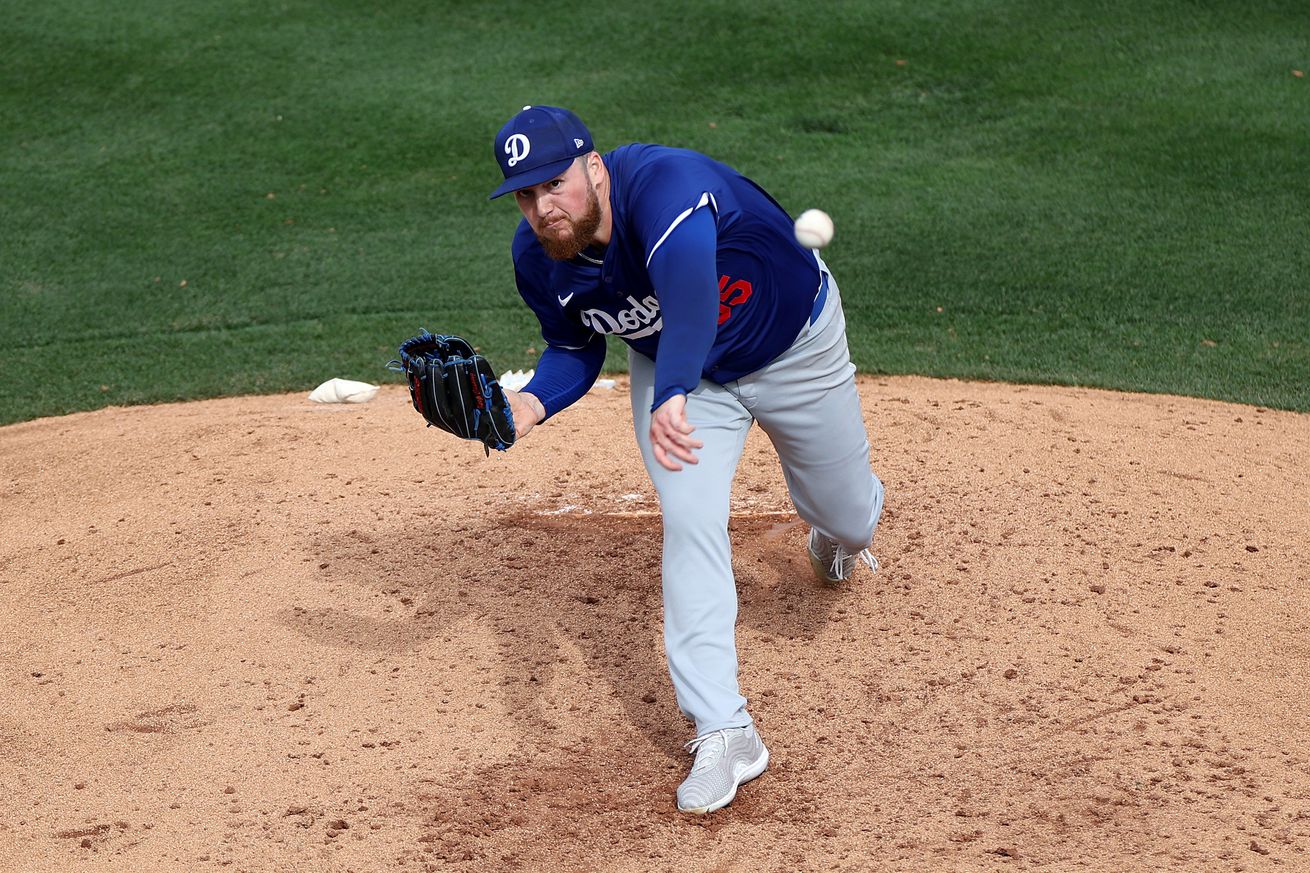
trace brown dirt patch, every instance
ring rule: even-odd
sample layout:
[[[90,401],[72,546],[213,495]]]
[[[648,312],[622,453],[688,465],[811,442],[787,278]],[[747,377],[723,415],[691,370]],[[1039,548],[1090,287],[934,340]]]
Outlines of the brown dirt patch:
[[[625,387],[596,393],[501,457],[424,429],[396,386],[365,406],[320,407],[297,395],[108,410],[0,428],[0,787],[0,870],[608,870],[1241,870],[1310,868],[1310,417],[1213,402],[1090,391],[898,378],[860,381],[888,504],[875,547],[883,569],[838,592],[814,584],[776,462],[761,434],[752,435],[733,499],[743,684],[773,755],[773,766],[726,810],[701,820],[676,814],[672,795],[689,762],[661,651],[656,505],[632,443]]]

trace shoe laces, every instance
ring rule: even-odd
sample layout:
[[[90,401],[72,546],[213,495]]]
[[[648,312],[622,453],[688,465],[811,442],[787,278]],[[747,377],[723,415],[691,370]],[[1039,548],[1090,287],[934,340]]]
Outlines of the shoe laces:
[[[856,554],[848,553],[841,544],[836,544],[831,569],[831,575],[846,578],[851,572],[857,559],[863,563],[872,571],[877,572],[879,565],[878,560],[867,547]]]
[[[713,767],[721,756],[726,752],[729,732],[742,729],[727,728],[712,732],[695,738],[685,744],[684,748],[696,756],[691,772],[694,774]]]
[[[878,561],[868,548],[856,552],[852,552],[835,540],[822,534],[817,529],[811,528],[810,548],[813,558],[822,563],[828,563],[829,569],[828,574],[830,578],[847,579],[854,569],[856,560],[862,561],[871,571],[876,571],[879,567]]]

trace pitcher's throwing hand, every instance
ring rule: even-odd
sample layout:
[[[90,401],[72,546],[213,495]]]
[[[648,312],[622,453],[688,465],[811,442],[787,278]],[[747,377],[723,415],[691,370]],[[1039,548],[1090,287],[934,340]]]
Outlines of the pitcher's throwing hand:
[[[703,448],[703,442],[690,436],[696,428],[687,421],[685,412],[686,396],[679,394],[673,396],[653,412],[650,433],[653,454],[658,462],[668,470],[679,471],[683,469],[678,460],[691,464],[699,463],[692,450]]]

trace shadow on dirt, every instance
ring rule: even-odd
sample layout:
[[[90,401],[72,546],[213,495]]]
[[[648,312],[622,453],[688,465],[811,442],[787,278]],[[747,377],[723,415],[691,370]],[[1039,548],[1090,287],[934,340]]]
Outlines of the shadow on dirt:
[[[333,579],[373,593],[396,618],[380,619],[330,608],[286,611],[278,618],[304,636],[326,645],[375,652],[406,652],[433,640],[458,638],[470,620],[495,630],[502,676],[491,678],[525,750],[511,760],[471,770],[459,787],[417,798],[428,832],[413,855],[395,859],[400,865],[514,863],[527,850],[536,863],[568,845],[523,850],[514,845],[545,818],[560,820],[563,836],[593,831],[640,843],[660,827],[716,829],[731,820],[766,820],[807,814],[801,784],[791,785],[787,765],[779,760],[767,774],[776,790],[741,796],[729,815],[690,821],[675,811],[672,794],[690,760],[682,748],[693,728],[677,709],[663,654],[660,579],[661,530],[659,516],[582,515],[556,516],[523,513],[501,521],[493,528],[435,522],[425,529],[409,526],[392,534],[352,532],[315,543]],[[815,583],[804,553],[804,527],[792,517],[736,517],[730,523],[739,596],[739,645],[744,659],[751,654],[740,638],[743,628],[784,639],[811,638],[829,621],[842,596]],[[619,705],[627,724],[598,723],[582,731],[560,732],[559,721],[587,721],[576,702],[561,713],[559,698],[544,691],[563,687],[574,701],[609,699]],[[582,653],[585,670],[561,669],[567,649]],[[481,847],[465,858],[470,844]],[[778,798],[788,797],[785,814]]]

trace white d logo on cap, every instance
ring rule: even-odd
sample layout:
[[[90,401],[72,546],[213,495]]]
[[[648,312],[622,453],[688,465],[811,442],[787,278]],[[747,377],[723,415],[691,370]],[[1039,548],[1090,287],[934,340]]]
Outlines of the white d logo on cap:
[[[523,134],[514,134],[505,141],[504,152],[510,156],[507,162],[507,166],[512,168],[527,157],[530,152],[531,146],[529,139]]]

